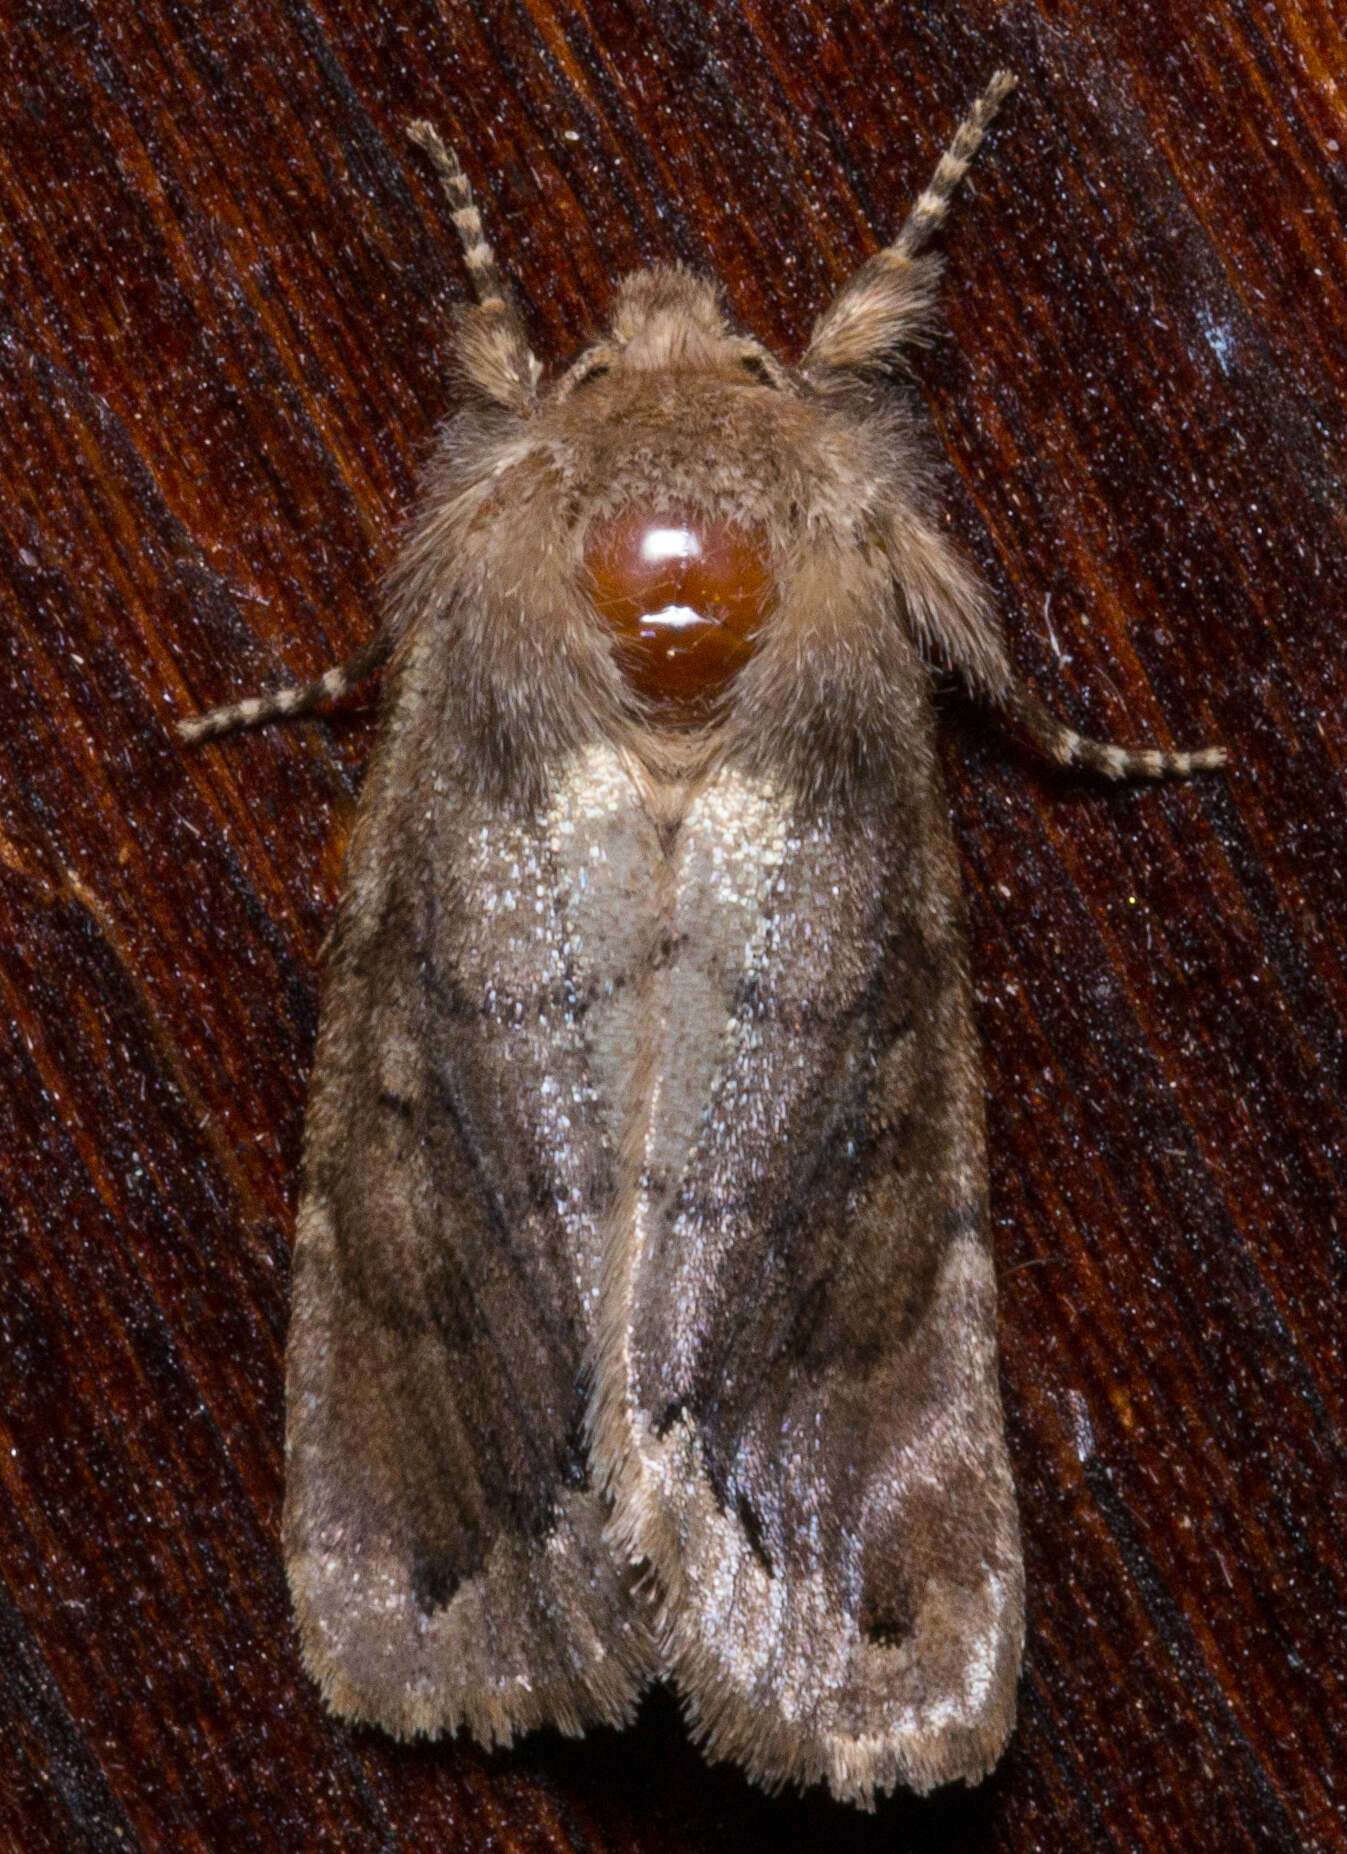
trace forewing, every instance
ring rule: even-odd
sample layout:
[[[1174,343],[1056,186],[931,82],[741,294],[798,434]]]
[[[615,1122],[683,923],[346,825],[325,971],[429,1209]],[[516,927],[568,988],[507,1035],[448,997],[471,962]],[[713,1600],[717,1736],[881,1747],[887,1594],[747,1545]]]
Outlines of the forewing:
[[[1022,1638],[1022,1573],[996,1376],[994,1286],[986,1237],[982,1102],[963,951],[958,877],[935,770],[918,754],[908,789],[812,813],[769,783],[728,772],[694,801],[682,826],[665,898],[669,955],[647,990],[645,1063],[652,1078],[612,1241],[614,1292],[605,1308],[600,1443],[616,1494],[615,1533],[628,1551],[651,1562],[663,1597],[664,1644],[692,1716],[714,1753],[736,1757],[762,1782],[826,1780],[838,1796],[864,1803],[899,1781],[918,1789],[987,1772],[1010,1732]]]
[[[540,805],[515,809],[468,795],[415,691],[428,679],[413,660],[371,776],[350,856],[311,1097],[289,1356],[286,1550],[305,1659],[336,1711],[406,1734],[467,1727],[488,1743],[543,1723],[575,1731],[591,1720],[624,1718],[653,1667],[651,1643],[630,1596],[630,1579],[604,1546],[601,1511],[586,1472],[583,1372],[597,1303],[598,1228],[612,1193],[617,1109],[594,1077],[593,1052],[628,1045],[626,949],[646,944],[653,837],[611,755],[562,766]]]

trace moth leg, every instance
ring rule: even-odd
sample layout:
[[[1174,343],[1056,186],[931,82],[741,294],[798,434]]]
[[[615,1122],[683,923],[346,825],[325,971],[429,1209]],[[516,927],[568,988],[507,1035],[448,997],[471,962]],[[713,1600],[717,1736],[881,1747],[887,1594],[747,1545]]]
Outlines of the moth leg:
[[[938,259],[918,254],[945,217],[956,190],[967,173],[990,124],[1017,81],[1011,72],[1000,70],[964,118],[938,164],[931,181],[910,212],[896,240],[865,263],[848,282],[816,324],[800,367],[807,376],[876,366],[903,343],[922,337],[930,317],[939,268]]]
[[[1004,713],[1025,732],[1034,746],[1048,759],[1061,766],[1081,769],[1117,781],[1191,776],[1195,772],[1220,768],[1228,762],[1227,749],[1218,745],[1189,751],[1130,747],[1081,735],[1060,721],[1016,680],[998,702]]]
[[[904,616],[922,650],[958,673],[973,695],[1006,716],[1045,757],[1061,766],[1078,768],[1115,780],[1183,777],[1226,764],[1226,750],[1217,746],[1186,752],[1125,746],[1084,737],[1057,719],[1016,677],[1007,653],[1001,626],[984,586],[945,535],[909,506],[890,509],[872,531],[900,589]]]
[[[293,685],[215,708],[201,715],[179,721],[175,728],[181,740],[194,744],[237,730],[256,726],[278,719],[291,719],[308,713],[320,704],[345,695],[384,662],[392,647],[396,633],[387,625],[343,662],[307,684]]]
[[[407,133],[428,154],[447,199],[477,303],[462,313],[457,331],[458,352],[468,380],[493,400],[525,413],[532,407],[542,366],[530,349],[518,311],[501,276],[467,178],[457,158],[429,121],[417,120],[408,125]]]
[[[987,131],[1005,99],[1016,87],[1017,80],[1013,73],[1000,69],[960,124],[950,144],[941,157],[931,181],[911,210],[891,250],[898,257],[913,258],[943,222],[954,194],[969,170]]]

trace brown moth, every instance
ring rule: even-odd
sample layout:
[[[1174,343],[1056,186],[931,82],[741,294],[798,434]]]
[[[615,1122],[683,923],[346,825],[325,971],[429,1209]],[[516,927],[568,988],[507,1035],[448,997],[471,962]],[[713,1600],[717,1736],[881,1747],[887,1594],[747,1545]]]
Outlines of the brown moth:
[[[1124,750],[1061,727],[1015,682],[988,594],[931,516],[917,441],[882,372],[927,325],[939,264],[923,252],[1013,79],[1002,72],[972,108],[895,243],[866,262],[822,316],[795,368],[729,325],[712,285],[676,266],[648,269],[621,285],[610,332],[548,387],[497,270],[462,170],[428,125],[415,126],[445,185],[477,298],[456,326],[464,393],[391,579],[386,621],[374,643],[315,684],[219,710],[184,727],[190,738],[309,709],[391,655],[381,729],[348,856],[308,1115],[289,1360],[285,1549],[305,1661],[335,1711],[404,1736],[467,1729],[489,1745],[536,1727],[628,1721],[646,1684],[671,1678],[700,1741],[766,1786],[824,1781],[837,1797],[870,1807],[878,1791],[982,1778],[1011,1733],[1023,1633],[1023,1572],[998,1391],[982,1104],[956,862],[935,755],[927,655],[954,669],[1055,761],[1122,778],[1185,774],[1223,756]]]

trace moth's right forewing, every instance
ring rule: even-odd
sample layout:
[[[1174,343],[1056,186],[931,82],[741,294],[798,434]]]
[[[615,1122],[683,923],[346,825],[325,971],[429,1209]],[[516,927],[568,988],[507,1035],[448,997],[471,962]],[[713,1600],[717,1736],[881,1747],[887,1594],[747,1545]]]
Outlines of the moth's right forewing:
[[[655,1661],[630,1591],[631,1576],[604,1545],[600,1503],[587,1478],[583,1377],[598,1290],[598,1230],[612,1186],[617,1109],[595,1089],[589,1049],[624,1046],[625,961],[643,947],[654,836],[612,765],[562,755],[533,797],[493,795],[455,759],[462,749],[443,713],[456,697],[440,624],[409,633],[348,859],[346,894],[335,935],[310,1107],[289,1358],[285,1548],[305,1659],[336,1711],[405,1734],[468,1728],[488,1743],[544,1723],[567,1729],[626,1718]]]

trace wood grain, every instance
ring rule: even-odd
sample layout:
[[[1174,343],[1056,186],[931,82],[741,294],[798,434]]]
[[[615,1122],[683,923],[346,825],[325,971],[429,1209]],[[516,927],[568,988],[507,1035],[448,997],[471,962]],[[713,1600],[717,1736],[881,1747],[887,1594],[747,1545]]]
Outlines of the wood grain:
[[[646,0],[471,5],[38,0],[7,13],[0,111],[2,705],[0,736],[0,1701],[6,1746],[0,1836],[12,1850],[411,1850],[1334,1849],[1347,1846],[1344,1277],[1347,984],[1344,842],[1347,357],[1347,33],[1334,0],[775,6]],[[324,667],[371,634],[379,584],[436,420],[455,403],[443,333],[465,284],[446,214],[402,124],[430,115],[460,147],[540,352],[562,361],[601,319],[622,270],[673,255],[714,272],[742,320],[790,354],[837,283],[897,225],[962,108],[1000,63],[1023,80],[945,237],[949,339],[918,358],[959,530],[999,593],[1024,674],[1067,720],[1136,740],[1230,745],[1230,772],[1184,788],[1111,792],[1041,771],[951,693],[945,746],[969,888],[989,1090],[1006,1398],[1029,1557],[1030,1637],[1017,1740],[990,1784],[859,1818],[816,1797],[765,1799],[688,1746],[672,1701],[654,1696],[634,1731],[487,1755],[468,1745],[403,1748],[327,1720],[297,1665],[277,1547],[287,1262],[317,975],[372,709],[185,751],[172,717]]]

